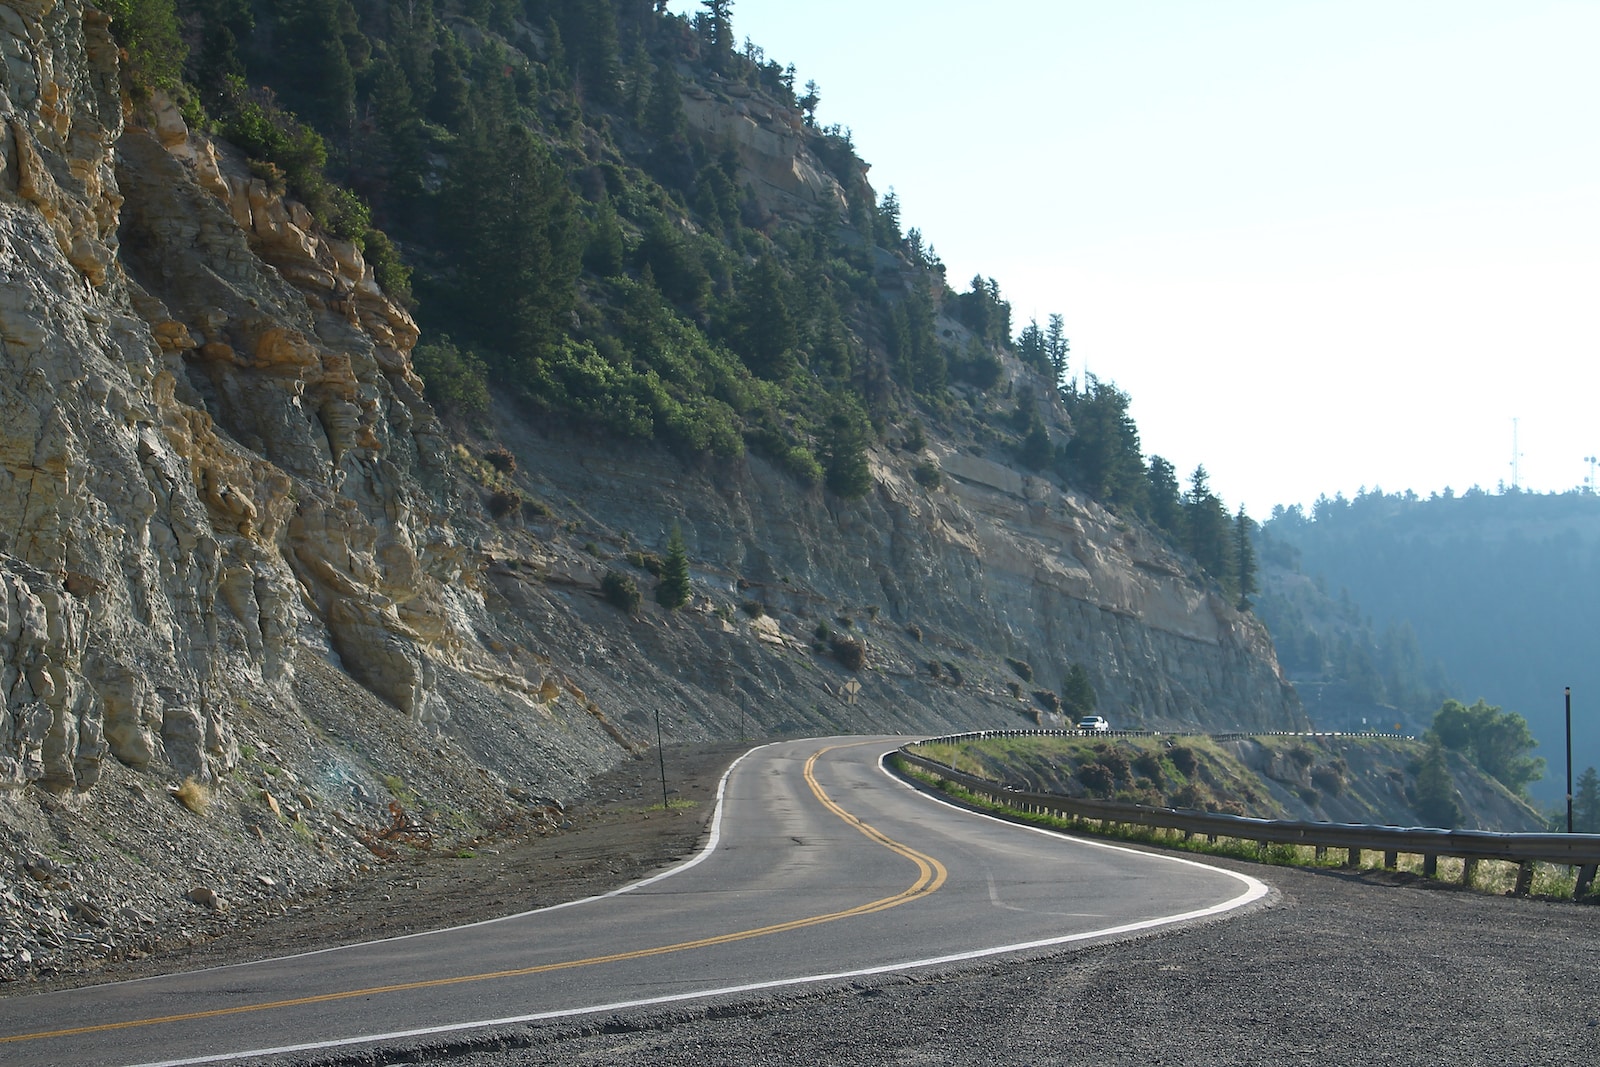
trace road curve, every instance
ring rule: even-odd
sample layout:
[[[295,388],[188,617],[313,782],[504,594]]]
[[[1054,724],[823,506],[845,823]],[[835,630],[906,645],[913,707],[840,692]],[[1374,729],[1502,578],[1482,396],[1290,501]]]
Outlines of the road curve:
[[[757,748],[735,763],[722,783],[710,841],[693,859],[668,872],[604,896],[464,927],[205,971],[0,1000],[0,1060],[14,1067],[69,1063],[90,1067],[213,1063],[369,1043],[845,978],[1111,937],[1244,907],[1268,893],[1254,878],[1190,861],[1031,830],[945,806],[888,776],[879,761],[901,738],[785,741]]]

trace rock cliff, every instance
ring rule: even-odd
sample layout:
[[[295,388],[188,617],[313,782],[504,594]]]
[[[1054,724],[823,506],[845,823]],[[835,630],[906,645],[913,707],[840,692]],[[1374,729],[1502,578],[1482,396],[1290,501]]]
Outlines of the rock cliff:
[[[655,713],[672,739],[1022,725],[1046,718],[1068,664],[1083,664],[1117,725],[1283,728],[1299,715],[1266,636],[1153,536],[1052,482],[932,439],[924,453],[874,452],[874,491],[853,504],[798,485],[756,459],[706,465],[537,426],[502,408],[493,432],[516,459],[512,473],[484,463],[485,440],[457,439],[430,411],[408,357],[419,333],[407,312],[384,296],[356,245],[331,239],[223,146],[191,133],[169,103],[126,97],[105,16],[80,0],[0,0],[0,693],[0,822],[17,865],[0,869],[0,979],[26,975],[69,953],[114,958],[160,937],[196,937],[227,907],[277,909],[298,889],[354,875],[397,845],[479,833],[511,817],[560,820],[559,805],[587,776],[653,745]],[[838,198],[839,190],[775,118],[689,98],[691,118],[746,141],[775,207]],[[695,596],[687,610],[621,612],[599,594],[607,569],[644,583],[674,523],[686,536]],[[490,499],[510,483],[529,503],[495,518]],[[829,644],[864,650],[865,667],[850,671]],[[919,463],[943,470],[934,489],[912,477]]]

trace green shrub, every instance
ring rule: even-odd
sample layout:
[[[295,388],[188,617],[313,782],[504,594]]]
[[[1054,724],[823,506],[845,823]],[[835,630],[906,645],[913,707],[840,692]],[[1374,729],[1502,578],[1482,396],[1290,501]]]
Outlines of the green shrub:
[[[925,460],[917,464],[913,471],[913,478],[920,485],[927,489],[932,490],[938,489],[942,483],[942,475],[939,467],[930,461]]]
[[[511,489],[497,489],[489,496],[488,507],[491,515],[496,519],[504,519],[521,511],[522,499],[519,493]]]
[[[630,614],[636,613],[643,599],[639,589],[633,578],[613,570],[608,570],[602,578],[601,589],[606,600],[614,606]]]
[[[179,88],[187,52],[182,38],[176,6],[172,0],[102,0],[99,6],[110,16],[113,37],[127,50],[129,73],[136,88],[153,87],[171,92]]]
[[[458,349],[447,336],[441,335],[436,342],[417,346],[412,353],[413,368],[424,382],[426,398],[436,407],[445,412],[459,416],[480,416],[489,410],[490,400],[486,365],[472,352]]]
[[[664,562],[661,557],[653,553],[648,553],[638,550],[631,550],[625,554],[625,559],[634,566],[649,573],[656,578],[660,578],[664,570]]]
[[[1121,749],[1108,745],[1097,745],[1096,750],[1099,761],[1114,777],[1117,781],[1130,782],[1133,777],[1132,765],[1127,755]]]
[[[1177,746],[1167,751],[1167,756],[1174,768],[1187,778],[1194,775],[1199,766],[1199,758],[1193,749],[1187,746]]]
[[[1158,755],[1153,752],[1141,752],[1132,761],[1132,766],[1135,771],[1149,779],[1157,786],[1164,784],[1165,778],[1164,768]]]
[[[1115,776],[1108,768],[1098,762],[1090,762],[1077,767],[1076,777],[1088,792],[1095,796],[1106,797],[1112,793],[1115,785]]]
[[[751,617],[758,619],[762,617],[766,614],[766,610],[765,605],[757,601],[751,600],[745,600],[740,605],[742,610]]]
[[[866,649],[864,643],[855,638],[842,635],[834,635],[829,642],[834,657],[848,670],[859,671],[866,665]]]
[[[1345,777],[1334,766],[1315,767],[1310,773],[1312,784],[1322,792],[1336,797],[1341,795],[1346,785]]]

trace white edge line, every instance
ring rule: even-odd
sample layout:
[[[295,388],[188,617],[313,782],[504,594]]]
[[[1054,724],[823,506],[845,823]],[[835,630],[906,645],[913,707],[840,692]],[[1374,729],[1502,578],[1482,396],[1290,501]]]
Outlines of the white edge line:
[[[362,1044],[414,1039],[475,1029],[534,1023],[594,1014],[658,1006],[720,996],[738,995],[788,987],[847,980],[912,969],[925,968],[1121,935],[1211,917],[1249,905],[1272,892],[1268,886],[1251,876],[1192,860],[1064,835],[1045,829],[1012,822],[943,801],[912,786],[887,770],[880,756],[877,769],[899,785],[960,812],[1078,844],[1195,867],[1219,873],[1243,883],[1245,890],[1234,898],[1206,908],[1079,933],[845,971],[779,979],[570,1009],[563,1009],[309,1043],[131,1065],[135,1067],[186,1067],[264,1057],[322,1051]],[[626,893],[692,867],[707,858],[718,842],[724,787],[737,759],[719,783],[717,808],[707,846],[691,860],[671,870],[611,892],[538,911],[548,911]]]

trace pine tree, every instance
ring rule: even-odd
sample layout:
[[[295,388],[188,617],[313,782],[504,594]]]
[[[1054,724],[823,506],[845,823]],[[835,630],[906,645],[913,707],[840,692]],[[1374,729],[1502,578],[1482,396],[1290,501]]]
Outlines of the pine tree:
[[[1233,583],[1233,567],[1228,565],[1230,553],[1230,519],[1221,500],[1210,491],[1209,476],[1202,464],[1192,474],[1190,488],[1184,500],[1184,529],[1187,551],[1208,574],[1231,587]]]
[[[658,140],[675,140],[685,136],[687,129],[687,120],[682,101],[682,83],[672,63],[669,59],[656,67],[654,82],[650,90],[645,112],[645,130]]]
[[[297,44],[280,57],[288,77],[282,84],[284,97],[296,112],[324,130],[346,131],[353,125],[355,114],[355,74],[345,43],[345,28],[354,26],[355,14],[347,0],[288,0],[280,9],[281,33]]]
[[[827,489],[846,499],[855,499],[865,495],[873,485],[866,454],[870,430],[865,414],[853,396],[842,393],[835,396],[820,446]]]
[[[1030,319],[1029,323],[1022,331],[1017,339],[1016,346],[1019,359],[1025,364],[1034,368],[1041,369],[1049,365],[1044,334],[1035,319]]]
[[[582,251],[580,223],[561,169],[526,127],[511,125],[496,130],[482,124],[465,138],[448,176],[444,203],[453,205],[452,220],[460,239],[452,243],[458,275],[453,304],[460,322],[500,356],[499,364],[515,377],[565,337],[567,316],[576,299],[576,283]]]
[[[1159,455],[1152,455],[1149,461],[1146,475],[1150,521],[1176,541],[1183,541],[1183,509],[1179,483],[1172,463]]]
[[[887,193],[881,198],[878,208],[877,242],[882,248],[897,249],[902,241],[900,204],[895,189],[891,186]]]
[[[697,17],[697,24],[702,27],[710,45],[713,67],[719,71],[728,71],[734,47],[734,37],[731,26],[731,10],[734,0],[701,0],[701,6],[707,9]]]
[[[1234,531],[1235,580],[1238,597],[1237,607],[1241,611],[1248,611],[1252,608],[1250,598],[1258,589],[1256,575],[1256,563],[1252,540],[1252,534],[1255,524],[1241,504],[1235,517]]]
[[[1055,385],[1059,389],[1065,386],[1067,373],[1070,344],[1064,333],[1064,319],[1059,313],[1052,313],[1048,319],[1048,329],[1045,338],[1045,349],[1049,364],[1053,373]]]
[[[1441,743],[1436,737],[1430,740],[1429,746],[1417,774],[1413,806],[1419,818],[1427,825],[1444,828],[1453,828],[1460,820],[1460,810],[1454,798],[1455,790],[1453,779],[1448,768]]]
[[[816,110],[820,103],[820,88],[816,80],[808,80],[805,86],[805,93],[797,102],[803,113],[805,126],[812,129],[816,129]]]
[[[1054,459],[1055,451],[1045,427],[1037,412],[1030,409],[1027,432],[1020,447],[1018,458],[1023,465],[1032,470],[1041,470],[1050,466]]]
[[[1600,834],[1600,778],[1595,767],[1591,766],[1583,771],[1576,784],[1573,802],[1573,828],[1574,832]]]
[[[427,109],[428,118],[449,131],[465,130],[471,119],[470,86],[451,48],[441,47],[433,49],[430,62],[432,75],[433,90]]]
[[[691,587],[686,549],[680,527],[675,523],[670,534],[660,580],[654,592],[658,603],[669,610],[678,610],[690,601]]]
[[[1074,663],[1069,668],[1063,684],[1063,690],[1061,698],[1064,710],[1070,718],[1078,718],[1093,713],[1097,704],[1097,697],[1086,670],[1080,663]]]
[[[765,379],[778,381],[788,377],[799,367],[794,352],[798,334],[786,297],[787,279],[772,256],[761,256],[744,282],[733,310],[732,340],[737,352],[753,373]]]

